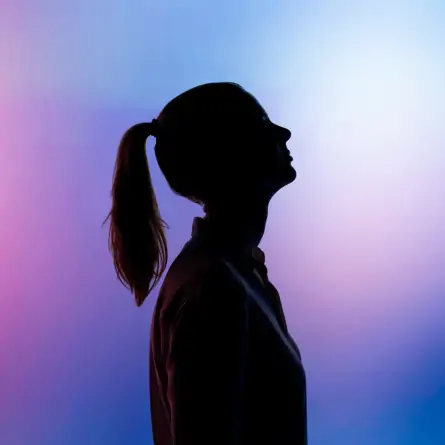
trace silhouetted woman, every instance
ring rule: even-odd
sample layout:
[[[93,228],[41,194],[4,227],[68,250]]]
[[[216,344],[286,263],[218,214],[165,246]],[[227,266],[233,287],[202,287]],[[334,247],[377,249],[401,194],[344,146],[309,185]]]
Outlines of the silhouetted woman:
[[[299,351],[288,332],[278,292],[268,280],[263,252],[257,247],[265,230],[269,201],[278,190],[294,181],[296,176],[286,144],[291,135],[290,131],[273,123],[256,99],[239,86],[231,83],[212,83],[196,87],[180,95],[167,104],[155,121],[134,125],[123,136],[117,156],[112,193],[113,202],[110,214],[110,247],[119,279],[131,290],[139,307],[162,276],[167,264],[166,237],[151,182],[145,150],[146,138],[151,135],[156,138],[155,153],[161,170],[174,192],[204,206],[205,218],[195,218],[191,237],[169,269],[161,288],[153,314],[150,344],[150,391],[152,426],[155,445],[302,445],[307,443],[306,396],[305,376]]]

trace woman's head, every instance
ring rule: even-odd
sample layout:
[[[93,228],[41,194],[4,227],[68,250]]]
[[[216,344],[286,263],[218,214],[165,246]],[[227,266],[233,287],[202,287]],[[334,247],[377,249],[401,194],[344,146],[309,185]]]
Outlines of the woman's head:
[[[211,207],[216,207],[222,202],[248,199],[253,195],[263,195],[268,199],[282,187],[292,182],[296,176],[286,144],[291,135],[290,131],[271,122],[264,110],[255,98],[238,85],[231,83],[211,83],[196,87],[181,94],[167,104],[153,124],[138,124],[130,128],[122,138],[118,152],[114,175],[112,193],[112,208],[109,215],[110,222],[109,243],[118,277],[135,295],[137,306],[141,305],[148,294],[158,282],[167,265],[167,249],[164,223],[160,216],[150,177],[145,150],[145,141],[150,134],[156,136],[155,154],[160,168],[173,191],[195,202]]]
[[[185,92],[174,99],[165,107],[159,116],[159,132],[155,149],[157,159],[160,167],[172,189],[177,193],[194,201],[207,204],[228,197],[233,200],[259,187],[268,185],[273,189],[279,189],[295,179],[295,172],[290,164],[289,153],[285,145],[291,134],[289,130],[271,123],[266,112],[254,97],[235,83],[211,83],[199,86]]]

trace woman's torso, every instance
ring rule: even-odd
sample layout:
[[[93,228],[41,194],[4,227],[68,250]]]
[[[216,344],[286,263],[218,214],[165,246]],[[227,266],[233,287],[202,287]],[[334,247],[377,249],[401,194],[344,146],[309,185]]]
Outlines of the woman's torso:
[[[197,281],[204,276],[214,262],[223,262],[233,276],[240,297],[246,300],[248,319],[246,328],[247,344],[244,375],[241,434],[242,439],[240,444],[271,445],[305,445],[307,441],[306,394],[306,380],[299,350],[290,336],[285,325],[269,292],[266,292],[247,258],[242,255],[227,255],[225,249],[220,249],[221,244],[215,245],[205,230],[193,234],[192,240],[186,245],[171,267],[159,295],[153,315],[150,345],[150,388],[152,427],[155,445],[173,445],[170,428],[169,397],[167,393],[168,380],[165,366],[168,347],[166,343],[165,324],[163,314],[176,310],[175,295],[185,281],[193,279]],[[217,369],[210,371],[215,373],[215,384],[224,377],[224,372]]]

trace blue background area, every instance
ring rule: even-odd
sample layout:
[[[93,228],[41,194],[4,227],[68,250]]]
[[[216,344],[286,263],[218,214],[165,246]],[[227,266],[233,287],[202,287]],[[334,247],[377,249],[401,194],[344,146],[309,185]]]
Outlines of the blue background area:
[[[173,96],[189,88],[208,81],[236,81],[257,96],[273,120],[292,129],[294,135],[289,144],[299,176],[296,182],[276,196],[271,206],[269,224],[262,245],[272,280],[281,293],[291,332],[301,348],[308,377],[309,440],[311,445],[437,445],[445,443],[445,258],[444,205],[445,130],[444,3],[437,1],[234,1],[117,1],[3,0],[0,15],[0,309],[0,443],[6,445],[86,445],[151,444],[148,390],[148,346],[150,319],[156,294],[139,310],[116,280],[101,224],[108,211],[112,172],[119,138],[132,123],[151,120]],[[171,227],[168,235],[171,260],[189,237],[193,216],[202,214],[200,208],[172,194],[160,173],[148,141],[149,161],[162,214]]]

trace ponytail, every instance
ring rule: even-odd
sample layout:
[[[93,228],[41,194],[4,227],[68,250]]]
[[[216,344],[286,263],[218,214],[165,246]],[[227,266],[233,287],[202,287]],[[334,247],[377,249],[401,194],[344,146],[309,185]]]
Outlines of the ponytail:
[[[108,243],[119,281],[133,293],[137,306],[141,306],[147,296],[153,289],[159,281],[167,265],[167,243],[165,233],[166,224],[161,218],[150,175],[145,148],[146,139],[153,134],[154,127],[153,123],[143,123],[132,126],[124,135],[119,146],[114,172],[112,188],[112,208],[107,218],[110,222]]]

